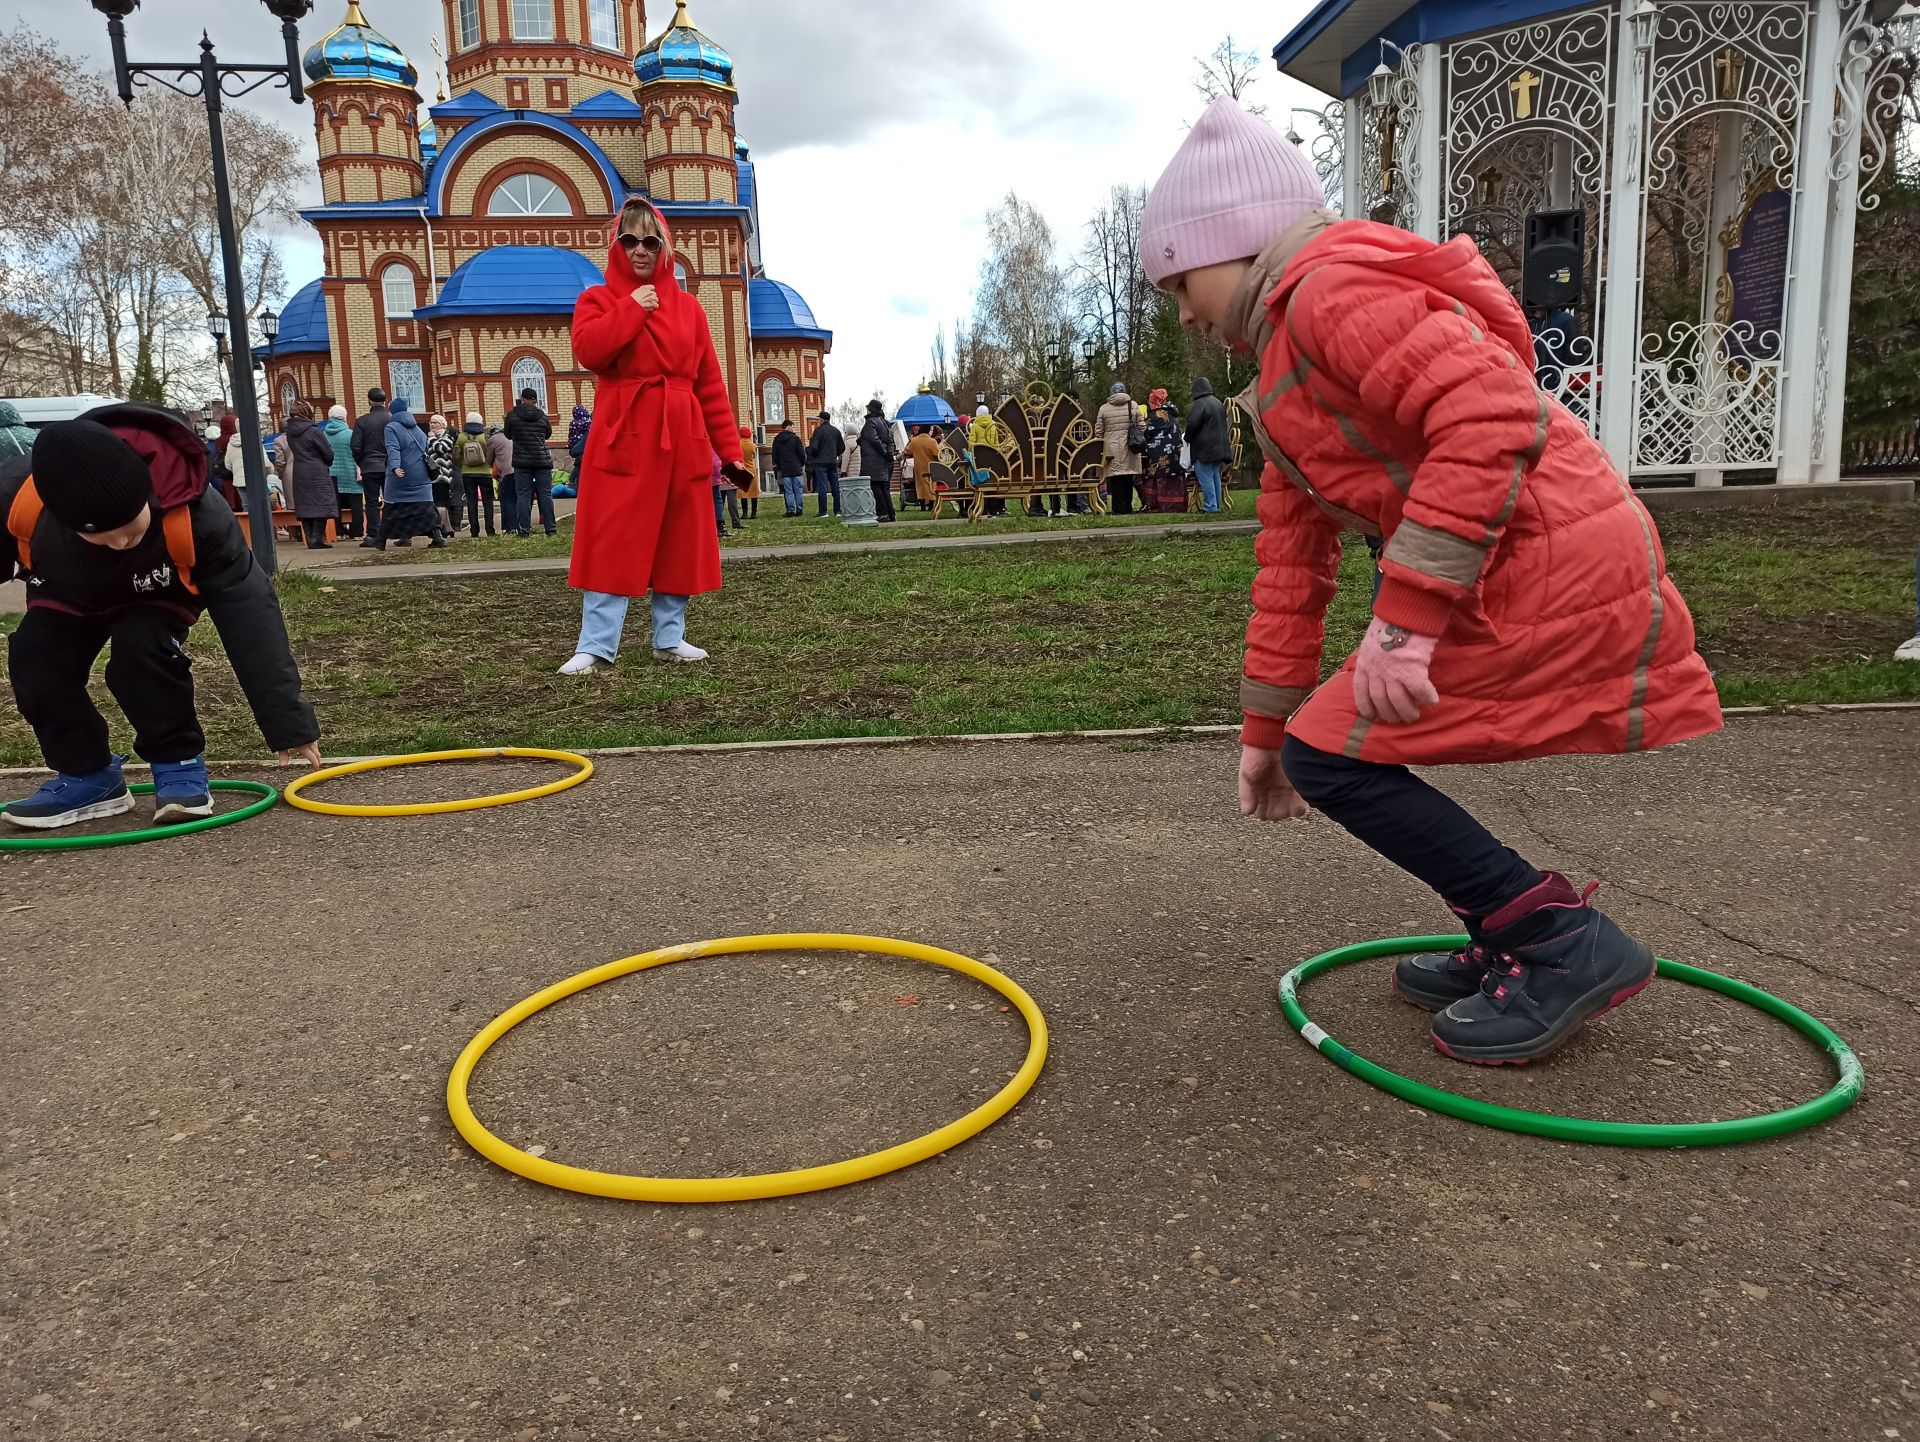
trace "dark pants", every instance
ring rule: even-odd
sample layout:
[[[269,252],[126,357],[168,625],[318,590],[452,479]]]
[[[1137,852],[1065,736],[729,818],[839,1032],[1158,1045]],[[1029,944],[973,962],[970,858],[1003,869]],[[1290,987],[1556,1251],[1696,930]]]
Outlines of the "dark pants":
[[[364,472],[361,479],[365,499],[366,515],[366,535],[378,536],[381,530],[383,508],[382,501],[385,473]]]
[[[894,520],[896,516],[892,495],[890,476],[871,476],[868,481],[875,499],[876,515],[880,520]],[[906,500],[903,495],[903,507]]]
[[[718,534],[723,537],[728,534],[727,511],[727,494],[722,486],[715,484],[712,488],[712,496]]]
[[[838,514],[840,510],[840,475],[838,466],[813,466],[811,470],[812,481],[819,499],[819,514],[823,516],[828,513],[828,498],[831,494],[833,514]]]
[[[307,546],[311,549],[322,549],[327,543],[328,521],[324,519],[316,520],[302,518],[301,524]]]
[[[1124,475],[1110,475],[1106,478],[1112,513],[1116,515],[1133,514],[1136,476],[1130,474]]]
[[[483,512],[486,534],[495,534],[495,495],[493,478],[490,473],[482,474],[465,474],[463,477],[471,537],[480,537]]]
[[[364,495],[357,493],[346,493],[339,496],[340,504],[347,510],[349,518],[346,525],[345,538],[352,539],[359,539],[367,535],[365,519],[366,515]]]
[[[48,766],[65,775],[89,775],[110,764],[109,729],[87,691],[93,663],[104,647],[112,647],[104,675],[108,689],[135,730],[135,752],[151,764],[189,761],[203,754],[205,741],[195,710],[191,663],[181,647],[190,629],[185,619],[153,607],[133,606],[109,616],[76,616],[42,607],[31,607],[9,640],[9,677],[20,713],[34,731]]]
[[[1431,887],[1476,930],[1482,919],[1542,881],[1540,873],[1496,838],[1458,804],[1402,766],[1359,761],[1321,751],[1289,735],[1282,746],[1282,764],[1287,777],[1301,797],[1388,860]]]
[[[523,536],[530,535],[534,505],[537,500],[543,530],[549,535],[556,534],[557,528],[551,490],[552,472],[551,467],[515,471],[505,481],[510,490],[510,512],[508,497],[502,496],[503,528]]]

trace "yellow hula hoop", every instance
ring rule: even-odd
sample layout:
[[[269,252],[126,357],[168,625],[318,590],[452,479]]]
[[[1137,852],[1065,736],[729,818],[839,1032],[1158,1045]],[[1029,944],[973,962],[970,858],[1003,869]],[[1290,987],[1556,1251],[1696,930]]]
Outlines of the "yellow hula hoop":
[[[317,771],[294,781],[283,790],[284,800],[300,810],[327,815],[350,817],[395,817],[446,814],[501,806],[550,796],[583,783],[593,774],[594,764],[588,757],[565,751],[517,747],[452,750],[359,761]],[[312,801],[301,794],[306,788],[348,776],[389,768],[446,761],[489,759],[541,759],[571,763],[579,768],[576,773],[540,786],[492,796],[442,802],[389,805],[349,805]]]
[[[469,1042],[455,1062],[447,1083],[447,1106],[454,1125],[468,1143],[490,1161],[525,1178],[549,1186],[606,1198],[657,1203],[723,1203],[790,1196],[847,1185],[898,1170],[939,1154],[980,1133],[1014,1107],[1036,1083],[1047,1055],[1048,1035],[1044,1017],[1034,1000],[1011,978],[977,960],[933,946],[882,937],[831,933],[801,933],[736,937],[668,947],[603,965],[550,986],[501,1014]],[[1004,996],[1023,1016],[1029,1031],[1029,1047],[1020,1069],[998,1093],[960,1119],[922,1137],[849,1160],[782,1172],[712,1179],[655,1177],[593,1171],[537,1157],[500,1140],[477,1119],[468,1102],[468,1084],[485,1052],[517,1025],[557,1002],[593,986],[643,970],[696,958],[758,952],[803,950],[877,953],[936,964],[978,980]]]

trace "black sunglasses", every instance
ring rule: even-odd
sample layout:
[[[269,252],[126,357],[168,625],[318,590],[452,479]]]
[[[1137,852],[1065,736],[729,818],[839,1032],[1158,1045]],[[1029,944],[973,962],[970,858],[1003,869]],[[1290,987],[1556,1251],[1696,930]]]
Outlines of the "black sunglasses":
[[[623,233],[619,238],[619,244],[625,249],[630,252],[638,248],[644,248],[649,254],[656,255],[662,251],[665,242],[657,235],[637,236]]]

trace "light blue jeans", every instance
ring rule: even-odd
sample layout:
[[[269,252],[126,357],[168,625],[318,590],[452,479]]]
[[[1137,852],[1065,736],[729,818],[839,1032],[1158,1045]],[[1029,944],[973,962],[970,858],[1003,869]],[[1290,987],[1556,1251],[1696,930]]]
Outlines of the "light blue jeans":
[[[595,656],[609,663],[616,661],[630,604],[630,597],[588,591],[584,593],[583,623],[576,652]],[[654,649],[670,649],[683,642],[689,597],[655,592],[650,599]]]
[[[783,475],[779,478],[788,515],[800,515],[804,513],[804,503],[806,495],[806,479],[804,475],[788,476]]]
[[[1194,468],[1202,493],[1202,508],[1204,512],[1212,513],[1221,511],[1221,496],[1222,468],[1219,463],[1194,462]]]

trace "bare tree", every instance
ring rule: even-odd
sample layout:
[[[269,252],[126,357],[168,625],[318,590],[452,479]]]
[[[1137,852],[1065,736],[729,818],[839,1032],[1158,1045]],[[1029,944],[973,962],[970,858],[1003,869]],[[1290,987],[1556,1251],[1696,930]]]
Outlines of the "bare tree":
[[[1131,381],[1135,353],[1146,327],[1153,292],[1140,261],[1140,239],[1147,192],[1143,185],[1116,185],[1105,204],[1086,225],[1084,243],[1074,270],[1078,319],[1121,375]]]
[[[1256,115],[1266,115],[1266,106],[1248,102],[1245,98],[1255,82],[1262,61],[1258,52],[1240,47],[1230,32],[1209,56],[1194,58],[1198,68],[1193,82],[1197,91],[1209,103],[1223,96],[1230,97]]]
[[[1044,214],[1011,192],[987,215],[988,251],[981,268],[981,285],[976,304],[974,335],[997,349],[1007,379],[1047,376],[1050,371],[1049,348],[1071,338],[1070,287],[1066,270],[1059,262],[1054,236]]]

